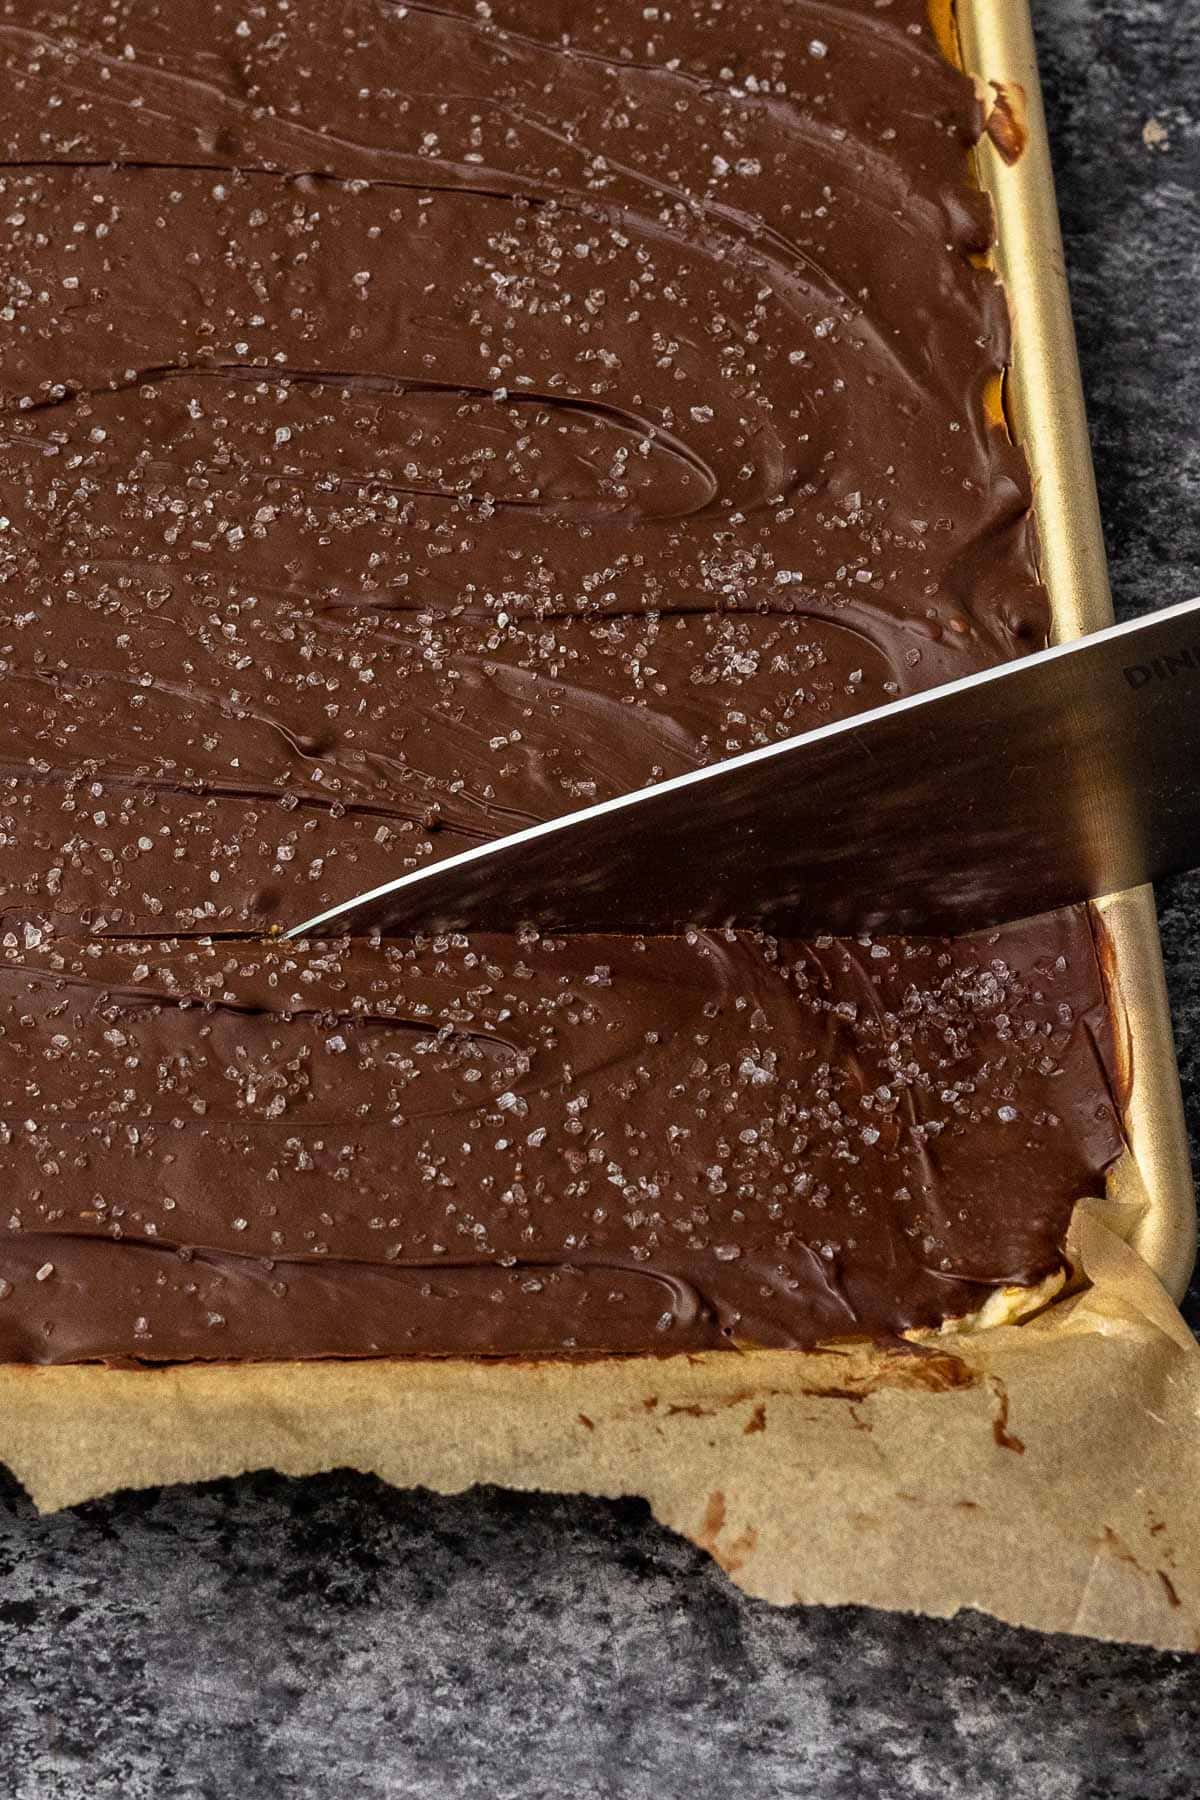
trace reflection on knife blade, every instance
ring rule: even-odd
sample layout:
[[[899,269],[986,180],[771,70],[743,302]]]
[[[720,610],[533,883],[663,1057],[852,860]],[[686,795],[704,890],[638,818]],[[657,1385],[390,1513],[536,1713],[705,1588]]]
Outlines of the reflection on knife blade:
[[[986,927],[1131,886],[1200,862],[1200,597],[1090,636],[503,837],[358,895],[296,926],[286,936],[469,928],[664,933],[698,925],[851,933],[865,930],[955,932]]]

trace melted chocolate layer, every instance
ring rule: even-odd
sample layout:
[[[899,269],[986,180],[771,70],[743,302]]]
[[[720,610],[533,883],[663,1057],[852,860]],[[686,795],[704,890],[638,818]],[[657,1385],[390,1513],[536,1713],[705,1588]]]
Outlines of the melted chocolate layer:
[[[262,949],[252,939],[419,862],[1040,646],[1049,621],[1033,558],[1027,466],[988,410],[1009,350],[1005,301],[981,259],[991,222],[966,168],[980,116],[969,84],[939,55],[920,0],[768,0],[668,8],[542,0],[34,4],[0,5],[0,746],[2,1099],[12,1216],[0,1249],[0,1355],[24,1359],[631,1350],[895,1331],[971,1309],[989,1289],[1053,1269],[1069,1210],[1119,1148],[1102,1065],[1108,1025],[1086,920],[1070,915],[967,944],[774,945],[755,938]]]
[[[1054,1269],[1072,1202],[1120,1148],[1100,1053],[1107,1032],[1085,915],[1063,913],[1030,928],[975,940],[794,944],[729,933],[682,939],[454,940],[437,947],[338,945],[311,947],[57,941],[0,962],[1,1096],[12,1207],[0,1262],[8,1292],[0,1311],[0,1357],[37,1360],[563,1350],[703,1349],[738,1340],[793,1346],[849,1333],[892,1334],[976,1307],[998,1282],[1030,1283]]]
[[[1009,351],[1005,302],[990,273],[968,260],[989,238],[987,205],[967,180],[966,148],[979,126],[971,87],[937,52],[919,2],[681,8],[651,19],[640,5],[238,5],[38,8],[24,0],[0,32],[7,162],[0,179],[7,306],[0,310],[0,506],[6,519],[0,599],[0,802],[8,911],[124,934],[288,923],[418,862],[973,669],[1045,640],[1048,609],[1033,572],[1027,467],[982,404]]]

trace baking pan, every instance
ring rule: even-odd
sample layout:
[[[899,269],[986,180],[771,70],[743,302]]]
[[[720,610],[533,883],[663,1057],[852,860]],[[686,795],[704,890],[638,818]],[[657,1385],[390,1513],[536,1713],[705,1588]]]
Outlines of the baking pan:
[[[998,430],[1007,427],[1022,445],[1032,468],[1042,576],[1049,592],[1056,634],[1065,639],[1104,626],[1112,615],[1027,0],[930,0],[932,20],[945,51],[975,76],[992,118],[975,155],[978,178],[994,202],[998,242],[993,258],[1013,315],[1013,360],[1006,382],[988,400]],[[1131,1240],[1175,1298],[1185,1289],[1195,1252],[1195,1209],[1152,894],[1146,889],[1097,903],[1094,916],[1116,1029],[1118,1052],[1117,1088],[1129,1148],[1109,1178],[1113,1196],[1131,1203]]]
[[[975,78],[990,118],[975,155],[979,181],[992,199],[996,220],[995,264],[1005,287],[1013,324],[1012,362],[1001,401],[1008,427],[1024,449],[1033,475],[1041,573],[1050,597],[1056,638],[1068,640],[1111,624],[1113,615],[1028,0],[931,0],[931,17],[943,47]],[[1196,1208],[1152,889],[1146,887],[1101,900],[1093,910],[1116,1027],[1119,1095],[1129,1149],[1108,1178],[1111,1195],[1140,1209],[1130,1239],[1176,1300],[1187,1288],[1196,1253]]]
[[[919,1356],[859,1343],[805,1356],[775,1351],[557,1361],[442,1359],[184,1366],[154,1370],[73,1365],[0,1366],[0,1454],[44,1510],[125,1488],[215,1478],[266,1467],[294,1476],[346,1467],[443,1494],[490,1482],[531,1491],[643,1496],[654,1517],[707,1551],[745,1592],[776,1603],[867,1604],[948,1617],[969,1607],[1015,1623],[1194,1651],[1200,1638],[1196,1462],[1197,1358],[1186,1329],[1140,1261],[1117,1243],[1091,1207],[1076,1216],[1077,1260],[1095,1279],[1069,1316],[1050,1308],[1045,1329],[956,1333]],[[1015,328],[1014,367],[987,395],[990,417],[1023,443],[1034,473],[1043,571],[1061,638],[1103,626],[1111,614],[1028,13],[1019,0],[932,0],[944,48],[982,78],[994,134],[977,151],[978,177],[994,197],[1001,245],[994,261],[1007,284]],[[1183,1291],[1194,1251],[1194,1210],[1152,898],[1147,890],[1102,903],[1093,910],[1119,1043],[1118,1088],[1130,1147],[1111,1183],[1137,1222],[1127,1234],[1174,1296]]]

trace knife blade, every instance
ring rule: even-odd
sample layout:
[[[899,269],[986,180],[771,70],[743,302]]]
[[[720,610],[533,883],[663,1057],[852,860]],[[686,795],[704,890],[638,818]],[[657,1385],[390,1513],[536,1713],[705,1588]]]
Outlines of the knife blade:
[[[1199,598],[603,802],[476,847],[348,899],[290,929],[285,935],[485,929],[651,934],[730,924],[792,933],[959,932],[994,926],[1200,865],[1200,602]]]

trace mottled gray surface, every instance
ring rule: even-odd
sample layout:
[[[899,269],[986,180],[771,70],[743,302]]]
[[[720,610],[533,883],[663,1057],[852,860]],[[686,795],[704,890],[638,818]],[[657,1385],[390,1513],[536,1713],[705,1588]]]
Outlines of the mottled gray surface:
[[[291,1800],[441,1799],[688,1800],[702,1790],[733,1800],[1193,1800],[1200,1787],[1200,1661],[1024,1634],[973,1616],[947,1625],[846,1610],[779,1612],[741,1598],[706,1558],[653,1526],[642,1506],[477,1493],[449,1501],[391,1492],[367,1478],[337,1475],[298,1483],[271,1476],[104,1501],[40,1523],[13,1485],[0,1489],[0,1795],[17,1800]],[[1038,21],[1103,502],[1122,610],[1135,611],[1200,591],[1200,0],[1039,0]],[[1163,923],[1190,1123],[1200,1148],[1200,877],[1164,892]],[[1167,141],[1148,147],[1141,134],[1154,118]]]

